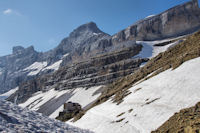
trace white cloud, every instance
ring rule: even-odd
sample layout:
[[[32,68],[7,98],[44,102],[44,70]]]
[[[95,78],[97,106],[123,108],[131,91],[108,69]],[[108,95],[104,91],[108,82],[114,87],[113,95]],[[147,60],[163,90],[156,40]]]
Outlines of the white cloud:
[[[22,16],[21,13],[20,13],[17,11],[9,8],[3,11],[4,16],[5,15],[9,15],[13,14],[18,16]]]
[[[11,9],[7,9],[3,11],[3,14],[7,15],[8,14],[12,14],[13,12],[13,10]]]

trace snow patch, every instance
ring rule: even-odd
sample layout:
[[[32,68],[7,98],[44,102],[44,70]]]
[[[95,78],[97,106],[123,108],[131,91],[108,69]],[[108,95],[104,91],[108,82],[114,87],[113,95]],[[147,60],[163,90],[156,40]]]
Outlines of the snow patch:
[[[93,33],[93,35],[97,36],[98,35],[102,33]]]
[[[29,98],[26,102],[19,104],[19,106],[24,108],[26,107],[32,110],[36,110],[35,111],[39,109],[40,105],[41,106],[50,100],[54,98],[57,98],[66,93],[70,91],[69,90],[57,91],[54,89],[52,89],[46,92],[43,92],[41,91],[34,94],[33,95],[33,96]]]
[[[103,86],[98,86],[96,87],[92,87],[87,89],[85,88],[79,88],[75,89],[74,88],[73,95],[68,101],[79,103],[83,108],[85,107],[89,104],[97,99],[100,95],[100,94],[93,95],[94,93],[95,92]],[[59,114],[59,112],[63,111],[63,105],[61,106],[53,113],[48,117],[52,118],[56,118]]]
[[[47,66],[47,62],[36,62],[34,63],[28,67],[23,70],[26,71],[31,71],[28,73],[28,77],[29,76],[37,75],[41,70]]]
[[[150,18],[156,16],[152,14],[152,15],[147,16],[146,18]]]
[[[16,92],[19,88],[17,87],[13,89],[12,89],[9,91],[5,93],[0,95],[0,100],[8,98],[8,97]]]
[[[55,63],[43,69],[42,71],[46,70],[50,70],[48,69],[53,70],[55,71],[59,69],[60,65],[62,62],[62,60],[60,60],[56,62]]]
[[[145,58],[152,58],[156,56],[160,53],[165,52],[168,48],[173,46],[181,42],[179,40],[164,46],[155,46],[153,45],[158,44],[171,41],[184,37],[182,35],[181,37],[169,39],[160,40],[156,41],[136,41],[136,43],[141,44],[143,47],[139,54],[133,57],[138,58],[136,57]]]
[[[103,86],[98,86],[96,87],[91,87],[87,89],[85,88],[79,88],[67,90],[58,91],[54,89],[52,89],[46,92],[41,92],[41,91],[34,94],[33,95],[33,96],[29,98],[26,102],[19,104],[19,106],[24,108],[26,107],[32,110],[37,111],[43,105],[49,101],[53,99],[60,99],[58,98],[65,94],[71,95],[71,96],[67,101],[63,101],[66,102],[70,101],[72,102],[76,102],[80,104],[83,107],[87,106],[89,104],[97,99],[100,95],[100,94],[93,95],[94,93],[95,92],[101,88]],[[59,112],[63,111],[63,105],[62,105],[56,109],[49,117],[52,118],[56,118],[59,114]]]
[[[63,57],[64,58],[68,56],[70,54],[68,53],[66,54],[64,54]]]
[[[139,84],[134,85],[130,88],[131,94],[127,96],[121,104],[117,105],[110,100],[89,110],[81,119],[74,123],[66,122],[80,127],[89,129],[97,133],[103,133],[107,132],[112,133],[148,133],[156,129],[162,125],[166,121],[176,112],[179,112],[181,109],[186,108],[193,106],[200,101],[200,92],[199,88],[200,84],[199,79],[200,71],[199,67],[200,63],[200,58],[196,58],[186,62],[174,70],[167,70]],[[118,117],[117,116],[125,111],[125,113]]]

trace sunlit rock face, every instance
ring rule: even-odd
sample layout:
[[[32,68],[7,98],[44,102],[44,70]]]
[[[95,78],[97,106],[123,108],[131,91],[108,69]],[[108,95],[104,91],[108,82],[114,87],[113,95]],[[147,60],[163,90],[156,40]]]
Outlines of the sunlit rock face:
[[[164,12],[158,15],[148,17],[132,25],[126,29],[116,34],[113,38],[114,41],[120,41],[129,39],[132,40],[157,40],[161,39],[166,38],[183,35],[194,32],[200,28],[200,11],[197,0],[193,0],[191,1],[181,5],[179,5]]]

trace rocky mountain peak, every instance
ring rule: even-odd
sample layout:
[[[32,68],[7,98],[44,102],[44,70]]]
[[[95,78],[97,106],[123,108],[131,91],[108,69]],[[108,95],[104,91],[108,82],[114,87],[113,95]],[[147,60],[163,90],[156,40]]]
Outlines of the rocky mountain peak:
[[[35,52],[34,48],[35,47],[31,46],[27,48],[25,48],[21,46],[14,46],[13,48],[13,52],[11,53],[15,54],[18,54],[26,52],[30,52],[31,53]]]
[[[84,33],[98,33],[96,34],[101,33],[103,32],[97,27],[96,23],[92,22],[90,22],[85,24],[84,24],[80,26],[71,33],[70,32],[70,37],[77,37],[83,34]]]
[[[14,46],[13,48],[13,52],[11,53],[16,54],[20,52],[24,51],[25,48],[21,46]]]

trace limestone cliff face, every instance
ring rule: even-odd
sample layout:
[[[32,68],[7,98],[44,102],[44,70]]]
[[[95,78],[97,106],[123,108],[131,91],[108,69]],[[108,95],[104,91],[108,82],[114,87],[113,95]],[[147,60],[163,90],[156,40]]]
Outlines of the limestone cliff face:
[[[154,40],[183,35],[194,32],[200,28],[200,11],[197,0],[194,0],[172,8],[158,15],[142,20],[113,36],[108,35],[100,30],[95,23],[91,22],[80,26],[71,33],[67,38],[63,39],[59,45],[56,48],[44,53],[37,53],[37,56],[27,56],[26,61],[28,60],[28,66],[35,61],[45,61],[49,66],[59,60],[62,60],[61,68],[56,72],[49,75],[44,75],[44,73],[40,73],[27,82],[26,77],[20,75],[20,80],[16,84],[9,86],[9,89],[16,85],[20,85],[19,90],[14,95],[9,98],[9,100],[13,101],[15,97],[18,97],[18,102],[22,102],[32,95],[31,94],[40,90],[45,90],[53,87],[57,89],[67,89],[79,87],[84,87],[110,83],[119,78],[134,72],[142,62],[148,61],[145,59],[134,59],[133,56],[141,52],[142,46],[136,44],[135,40]],[[0,73],[0,85],[11,84],[5,79],[8,79],[7,74],[2,77]],[[0,72],[3,70],[10,71],[5,67],[1,67],[3,62],[4,65],[10,62],[4,62],[5,58],[0,58]],[[24,49],[20,47],[15,47],[13,54],[20,53]],[[13,77],[21,74],[13,72]],[[63,58],[64,54],[68,54],[68,57]],[[23,70],[24,66],[19,68],[19,71]],[[16,64],[13,66],[17,66],[21,64]]]
[[[17,103],[21,103],[25,101],[34,93],[38,91],[44,91],[55,88],[55,89],[59,90],[63,90],[75,88],[80,87],[88,87],[100,85],[104,85],[112,82],[122,77],[132,73],[139,68],[139,66],[143,63],[148,61],[148,59],[140,59],[132,58],[133,56],[138,54],[142,47],[141,45],[134,45],[134,46],[117,51],[97,56],[82,62],[71,64],[73,65],[68,65],[59,69],[59,70],[54,73],[48,75],[44,75],[24,83],[19,86],[19,90],[14,94],[7,99],[13,102],[16,100]]]
[[[172,8],[158,15],[152,17],[146,18],[128,27],[127,29],[123,30],[112,37],[112,40],[115,41],[119,42],[125,40],[157,40],[165,38],[188,34],[200,29],[200,10],[198,4],[198,0],[193,0],[191,1],[186,3]]]

